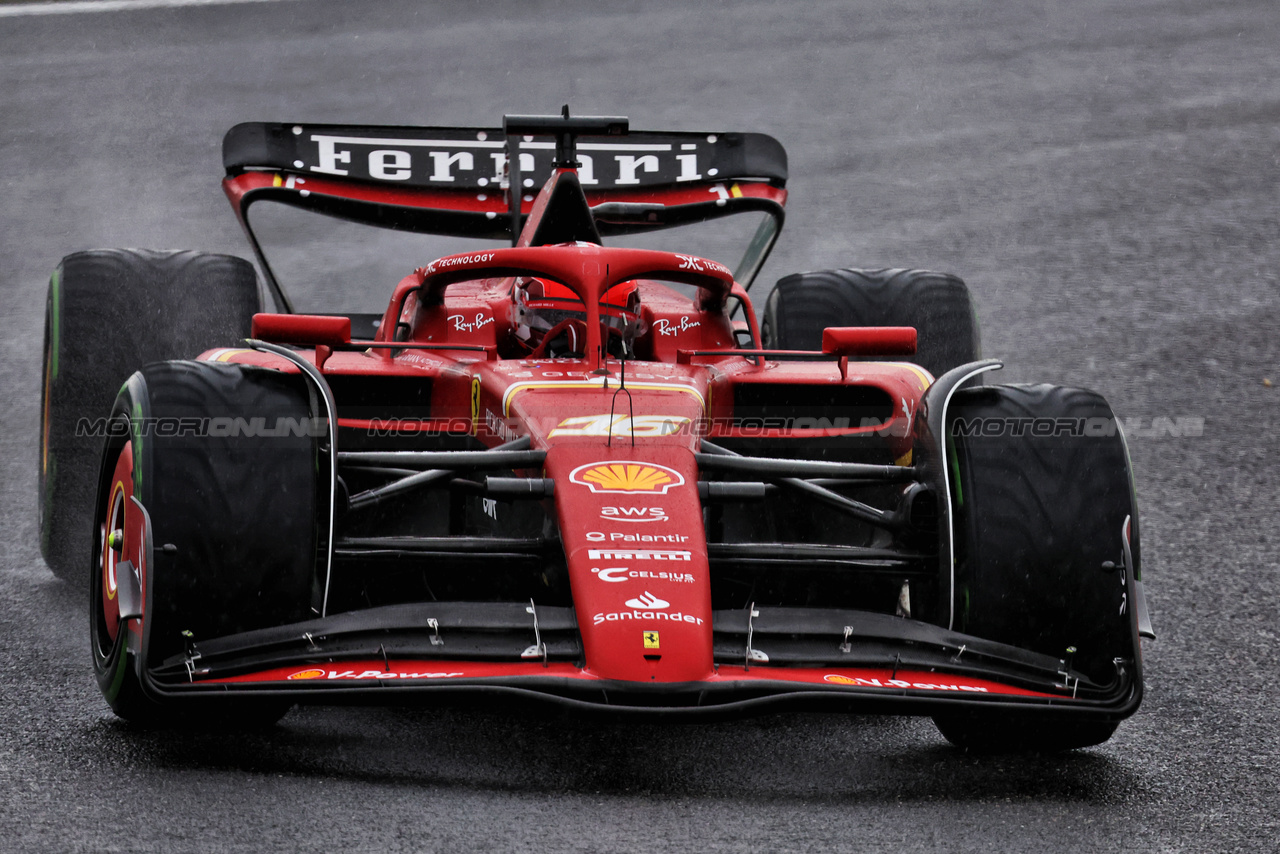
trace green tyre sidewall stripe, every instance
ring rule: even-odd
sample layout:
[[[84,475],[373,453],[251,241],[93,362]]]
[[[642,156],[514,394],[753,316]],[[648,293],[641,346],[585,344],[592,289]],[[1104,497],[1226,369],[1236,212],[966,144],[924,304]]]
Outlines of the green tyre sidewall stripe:
[[[60,311],[60,292],[61,266],[54,270],[50,280],[50,300],[49,313],[51,321],[50,326],[50,381],[57,379],[59,369],[60,329],[61,322]]]
[[[116,661],[111,683],[104,693],[109,703],[114,703],[119,696],[121,689],[128,674],[129,655],[127,651],[127,639],[128,631],[127,624],[122,620],[117,638]]]

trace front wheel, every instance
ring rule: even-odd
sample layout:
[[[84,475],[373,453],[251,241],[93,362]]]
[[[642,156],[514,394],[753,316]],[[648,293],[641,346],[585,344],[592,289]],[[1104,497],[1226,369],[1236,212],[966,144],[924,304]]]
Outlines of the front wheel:
[[[138,676],[138,658],[141,636],[140,621],[131,618],[146,567],[145,521],[134,503],[134,483],[132,442],[126,441],[122,446],[111,451],[104,463],[97,505],[95,547],[90,569],[90,623],[91,647],[95,676],[102,694],[118,717],[137,722],[154,722],[161,717],[161,708],[146,696]],[[131,602],[122,612],[122,601],[126,598]]]
[[[280,720],[292,706],[288,702],[269,700],[223,701],[195,709],[165,705],[147,696],[140,677],[141,667],[142,614],[138,607],[143,581],[148,572],[147,524],[135,497],[133,442],[127,441],[104,461],[104,475],[109,469],[110,477],[103,480],[97,516],[95,558],[90,574],[90,622],[91,650],[95,677],[102,694],[117,717],[147,728],[253,729],[270,726]]]
[[[934,721],[941,734],[955,746],[978,753],[994,754],[1003,753],[1053,753],[1094,746],[1109,740],[1118,728],[1118,721],[1065,721],[998,713],[935,715]]]
[[[91,643],[95,676],[106,700],[118,717],[149,726],[256,727],[277,721],[291,705],[280,701],[241,696],[157,701],[144,687],[145,669],[187,653],[202,640],[308,619],[318,603],[321,579],[317,577],[317,425],[310,413],[310,398],[302,377],[265,369],[203,362],[169,362],[150,365],[129,378],[112,409],[108,439],[101,465],[94,518],[95,543],[89,563]]]
[[[1133,666],[1137,654],[1134,603],[1128,601],[1127,571],[1141,580],[1139,528],[1127,450],[1117,421],[1107,401],[1092,391],[1041,384],[993,386],[957,392],[947,415],[956,547],[951,625],[958,631],[1058,658],[1099,687],[1115,682],[1120,668]],[[1115,722],[978,711],[936,718],[943,735],[958,746],[983,750],[1065,750],[1102,743],[1116,730]]]

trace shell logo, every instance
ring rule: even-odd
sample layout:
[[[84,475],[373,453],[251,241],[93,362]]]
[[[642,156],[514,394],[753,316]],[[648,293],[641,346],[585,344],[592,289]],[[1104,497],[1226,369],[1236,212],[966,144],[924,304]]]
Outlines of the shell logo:
[[[286,677],[290,680],[300,680],[322,678],[327,675],[327,671],[320,669],[309,669],[296,672]]]
[[[850,685],[854,685],[858,684],[856,679],[841,675],[832,674],[824,676],[824,681],[837,684]]]
[[[681,486],[685,483],[684,477],[678,472],[670,468],[656,464],[622,460],[587,464],[574,469],[570,474],[570,482],[586,486],[594,493],[657,494],[665,495],[671,488]]]

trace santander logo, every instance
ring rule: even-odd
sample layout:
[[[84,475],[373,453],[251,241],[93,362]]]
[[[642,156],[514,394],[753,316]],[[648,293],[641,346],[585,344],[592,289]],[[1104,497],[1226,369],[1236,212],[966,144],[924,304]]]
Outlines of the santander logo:
[[[653,595],[646,590],[642,595],[626,601],[625,603],[626,607],[643,610],[660,610],[669,607],[670,603]]]

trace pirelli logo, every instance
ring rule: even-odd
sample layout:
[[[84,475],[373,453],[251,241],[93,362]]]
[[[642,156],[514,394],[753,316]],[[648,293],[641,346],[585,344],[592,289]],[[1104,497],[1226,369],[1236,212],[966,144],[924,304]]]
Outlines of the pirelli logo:
[[[691,561],[691,552],[684,550],[624,549],[589,549],[588,554],[589,560],[647,560],[670,561]]]

